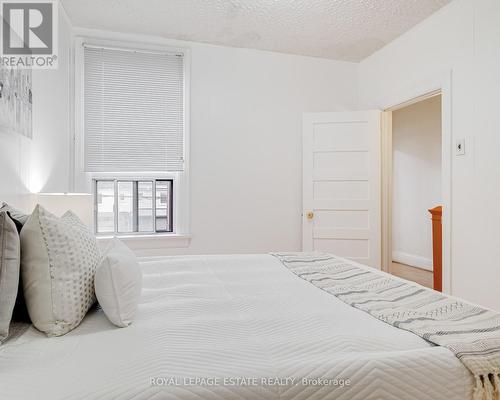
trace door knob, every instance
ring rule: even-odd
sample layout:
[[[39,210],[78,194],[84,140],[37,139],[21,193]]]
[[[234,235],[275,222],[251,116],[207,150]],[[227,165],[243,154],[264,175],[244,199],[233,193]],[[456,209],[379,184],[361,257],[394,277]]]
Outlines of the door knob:
[[[314,212],[310,211],[311,212],[307,212],[306,216],[308,220],[312,220],[314,217]]]

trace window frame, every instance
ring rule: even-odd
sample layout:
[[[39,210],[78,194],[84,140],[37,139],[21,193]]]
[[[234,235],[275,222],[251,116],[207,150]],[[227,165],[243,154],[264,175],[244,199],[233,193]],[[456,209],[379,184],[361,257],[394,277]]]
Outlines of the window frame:
[[[102,179],[94,178],[92,181],[93,193],[93,218],[94,232],[97,237],[118,236],[142,236],[157,235],[174,234],[174,198],[175,194],[174,185],[174,179],[170,178],[137,177],[131,178],[122,177],[115,179],[107,177]],[[118,197],[119,193],[118,186],[120,182],[132,183],[134,192],[133,216],[136,220],[133,225],[137,224],[137,231],[127,232],[120,232],[118,221]],[[114,191],[113,214],[114,223],[113,224],[114,232],[98,232],[98,182],[112,182]],[[152,182],[152,209],[153,231],[138,231],[138,213],[139,209],[137,204],[138,186],[139,182]],[[156,200],[156,181],[170,182],[170,192],[168,208],[168,216],[170,223],[170,230],[157,230],[156,225],[157,211]]]
[[[92,193],[94,197],[94,208],[96,203],[94,182],[98,180],[172,180],[172,232],[164,232],[144,233],[140,232],[126,233],[115,233],[106,236],[130,237],[139,236],[190,236],[190,103],[191,57],[190,48],[151,44],[132,40],[128,41],[115,40],[112,33],[109,37],[94,37],[86,35],[77,36],[74,40],[74,135],[71,155],[73,159],[70,186],[73,191]],[[166,52],[176,54],[183,53],[184,63],[184,171],[170,172],[149,172],[91,173],[85,171],[84,89],[84,44],[129,50],[143,51]],[[94,217],[92,229],[96,232],[96,221]]]

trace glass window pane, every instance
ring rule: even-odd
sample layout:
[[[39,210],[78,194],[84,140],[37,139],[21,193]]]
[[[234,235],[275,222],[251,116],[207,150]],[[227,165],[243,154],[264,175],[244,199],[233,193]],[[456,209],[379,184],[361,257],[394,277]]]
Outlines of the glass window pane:
[[[118,190],[118,232],[125,233],[129,233],[134,231],[134,205],[133,186],[133,182],[117,182]]]
[[[154,232],[153,221],[153,181],[138,181],[138,232]]]
[[[156,183],[156,231],[159,232],[172,232],[171,217],[171,206],[172,182],[168,180],[157,180]]]
[[[97,218],[96,223],[97,233],[114,233],[114,181],[97,181],[96,186]]]

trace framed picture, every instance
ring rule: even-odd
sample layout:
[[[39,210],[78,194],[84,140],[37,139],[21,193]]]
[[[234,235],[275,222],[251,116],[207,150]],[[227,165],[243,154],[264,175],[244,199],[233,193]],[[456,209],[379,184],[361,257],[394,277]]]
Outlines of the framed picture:
[[[32,69],[6,68],[0,68],[0,130],[6,132],[10,132],[22,135],[32,140]]]

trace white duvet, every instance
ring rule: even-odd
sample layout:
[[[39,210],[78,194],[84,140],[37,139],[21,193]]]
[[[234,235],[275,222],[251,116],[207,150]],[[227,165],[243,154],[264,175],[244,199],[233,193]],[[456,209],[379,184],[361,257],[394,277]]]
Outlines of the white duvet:
[[[349,306],[291,273],[274,257],[267,255],[205,256],[171,257],[141,262],[145,284],[135,322],[127,328],[117,328],[109,322],[100,310],[91,311],[78,328],[63,337],[49,338],[31,328],[20,337],[0,347],[0,400],[121,399],[354,399],[470,400],[473,384],[471,376],[451,352],[444,348],[432,346],[414,334],[393,327]]]

